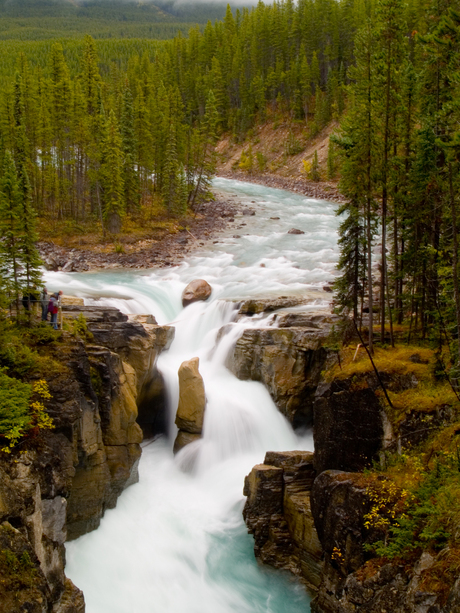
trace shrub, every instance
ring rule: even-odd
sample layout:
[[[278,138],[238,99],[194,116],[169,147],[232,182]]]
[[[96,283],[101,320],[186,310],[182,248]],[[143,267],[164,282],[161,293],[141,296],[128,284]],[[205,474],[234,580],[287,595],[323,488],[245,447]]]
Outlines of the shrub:
[[[8,442],[0,450],[9,452],[10,448],[14,446],[30,426],[31,422],[31,416],[29,412],[29,404],[32,393],[32,386],[7,376],[2,368],[0,371],[0,436]]]
[[[240,159],[238,166],[243,172],[247,172],[251,175],[254,169],[254,159],[251,144],[247,151],[243,150]]]
[[[286,154],[290,156],[295,156],[302,152],[305,148],[299,140],[295,138],[294,134],[290,131],[286,144]]]
[[[263,173],[265,171],[267,163],[267,159],[265,155],[262,153],[258,151],[256,154],[256,158],[258,166],[259,172]]]
[[[320,178],[319,164],[317,150],[315,150],[311,165],[311,168],[308,177],[311,181],[318,182],[319,182],[321,177]]]
[[[419,463],[419,482],[410,495],[406,490],[401,490],[391,481],[379,482],[380,490],[368,491],[374,505],[369,515],[365,517],[365,527],[370,528],[382,519],[378,527],[385,529],[386,533],[384,539],[374,542],[369,548],[378,556],[383,556],[387,558],[404,557],[416,549],[440,550],[447,545],[460,545],[460,485],[459,458],[456,451],[452,452],[444,451],[435,458],[432,466],[420,471]],[[400,461],[410,469],[411,459],[404,455]]]
[[[28,332],[28,337],[32,344],[39,346],[50,345],[54,343],[62,337],[62,332],[54,330],[52,326],[49,325],[49,323],[41,323],[33,328]]]
[[[2,439],[0,450],[7,453],[28,433],[32,431],[37,432],[42,429],[50,429],[54,428],[51,417],[47,414],[42,400],[46,400],[51,398],[46,380],[39,380],[32,385],[7,376],[2,368],[0,374],[0,439]]]
[[[72,332],[74,336],[91,341],[94,337],[90,330],[88,330],[87,323],[86,319],[82,313],[80,313],[77,318],[72,321]]]

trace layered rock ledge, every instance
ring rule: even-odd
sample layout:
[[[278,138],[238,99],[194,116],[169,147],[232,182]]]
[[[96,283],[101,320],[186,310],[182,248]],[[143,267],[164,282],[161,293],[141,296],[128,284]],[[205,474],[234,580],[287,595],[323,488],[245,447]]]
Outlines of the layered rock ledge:
[[[337,322],[337,318],[325,311],[300,310],[306,299],[287,298],[273,300],[257,300],[245,301],[240,307],[239,316],[272,314],[277,327],[251,328],[246,330],[238,340],[229,363],[229,368],[239,379],[260,381],[265,385],[278,408],[294,427],[311,425],[313,421],[313,406],[316,390],[321,380],[321,373],[336,357],[336,353],[325,346],[333,325]]]
[[[313,466],[313,453],[304,451],[293,451],[289,452],[267,452],[263,464],[256,465],[245,479],[244,494],[247,498],[243,514],[249,532],[254,535],[254,553],[261,561],[274,567],[289,570],[297,576],[313,591],[320,585],[322,565],[322,551],[317,535],[310,507],[310,492],[316,473]]]

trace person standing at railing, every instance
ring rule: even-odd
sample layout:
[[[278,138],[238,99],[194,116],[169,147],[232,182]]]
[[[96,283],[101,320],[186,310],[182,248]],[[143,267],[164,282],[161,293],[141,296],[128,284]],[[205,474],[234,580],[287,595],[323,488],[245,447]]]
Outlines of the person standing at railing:
[[[44,287],[40,294],[40,302],[42,311],[41,318],[42,321],[47,321],[48,319],[48,307],[50,299],[46,287]]]
[[[61,307],[61,295],[64,293],[61,291],[53,293],[50,298],[48,310],[51,314],[51,323],[56,331],[58,328],[57,320],[60,307]]]

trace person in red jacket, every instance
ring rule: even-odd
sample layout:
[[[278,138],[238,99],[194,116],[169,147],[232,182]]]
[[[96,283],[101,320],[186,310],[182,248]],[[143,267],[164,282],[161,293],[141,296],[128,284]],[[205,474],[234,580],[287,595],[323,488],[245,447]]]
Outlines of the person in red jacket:
[[[51,314],[51,323],[56,331],[58,329],[57,320],[57,316],[59,311],[60,303],[60,298],[63,293],[62,291],[53,293],[50,298],[48,310]]]

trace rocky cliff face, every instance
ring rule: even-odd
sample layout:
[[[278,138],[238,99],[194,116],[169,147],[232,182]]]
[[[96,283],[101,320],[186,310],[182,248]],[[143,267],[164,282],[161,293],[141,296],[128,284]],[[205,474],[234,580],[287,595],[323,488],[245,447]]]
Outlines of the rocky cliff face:
[[[313,454],[305,451],[294,451],[290,452],[267,452],[264,463],[254,467],[245,480],[244,494],[248,497],[243,513],[249,532],[254,535],[255,544],[254,549],[256,556],[269,565],[291,571],[297,576],[311,589],[316,589],[320,583],[322,564],[322,550],[316,533],[310,508],[310,491],[316,474],[313,465]]]
[[[452,547],[424,549],[420,546],[404,558],[378,558],[365,547],[383,538],[385,531],[368,519],[376,509],[376,499],[386,505],[391,479],[377,472],[367,473],[362,470],[371,464],[372,460],[386,457],[380,452],[390,449],[395,450],[411,444],[419,444],[436,431],[447,427],[447,438],[459,434],[453,405],[441,397],[439,402],[419,411],[414,406],[405,413],[386,408],[379,396],[379,382],[374,374],[362,370],[348,377],[340,374],[335,380],[318,384],[313,404],[315,452],[302,460],[310,465],[310,483],[299,481],[295,494],[289,492],[287,466],[302,465],[286,454],[267,454],[264,464],[256,466],[246,479],[244,492],[248,497],[244,512],[246,523],[255,540],[255,554],[265,563],[290,570],[303,579],[316,595],[312,603],[312,613],[460,613],[460,579],[452,575],[452,561],[458,555]],[[392,373],[380,372],[380,379],[394,395],[411,393],[419,384],[413,372],[401,373],[392,369]]]
[[[48,383],[52,398],[46,406],[54,421],[55,430],[44,432],[28,450],[18,450],[0,464],[0,540],[19,570],[10,580],[16,583],[16,595],[9,605],[1,603],[4,613],[31,611],[39,613],[84,613],[84,595],[64,576],[65,540],[77,537],[97,527],[105,510],[114,506],[121,491],[136,480],[142,432],[137,423],[137,400],[157,354],[171,342],[174,329],[132,321],[115,309],[106,308],[76,307],[66,311],[71,316],[84,312],[92,340],[85,342],[68,334],[55,351],[63,369],[49,374]]]
[[[393,613],[458,613],[460,609],[460,580],[447,595],[441,591],[431,592],[423,588],[423,576],[436,562],[436,557],[427,552],[420,553],[410,564],[397,561],[367,560],[363,545],[372,541],[372,533],[364,527],[364,517],[372,506],[361,474],[332,471],[324,471],[314,482],[311,494],[311,506],[315,524],[324,554],[324,567],[322,579],[317,595],[312,604],[312,613],[347,613],[354,610],[363,613],[381,613],[385,611]]]
[[[365,525],[365,516],[373,506],[363,474],[329,470],[316,477],[314,455],[308,452],[268,452],[263,464],[256,465],[245,480],[244,493],[247,497],[243,513],[249,532],[254,535],[254,553],[262,562],[294,573],[316,595],[311,605],[312,613],[408,613],[458,613],[460,609],[460,579],[448,593],[426,591],[423,587],[424,573],[441,560],[427,552],[417,555],[411,564],[394,561],[377,560],[366,553],[364,546],[374,540],[375,535]]]
[[[267,388],[276,405],[294,427],[312,424],[314,395],[321,378],[321,373],[336,354],[324,347],[325,343],[335,319],[330,315],[305,311],[289,311],[290,306],[296,306],[296,300],[275,300],[246,301],[240,308],[241,315],[266,314],[276,311],[275,320],[279,327],[272,327],[247,329],[237,342],[229,366],[233,373],[242,380],[254,380],[262,382]]]
[[[369,465],[384,446],[385,425],[389,423],[379,400],[372,389],[367,387],[354,389],[351,380],[342,380],[319,384],[315,394],[314,416],[315,466],[318,474],[325,470],[332,469],[351,471],[358,471]]]

